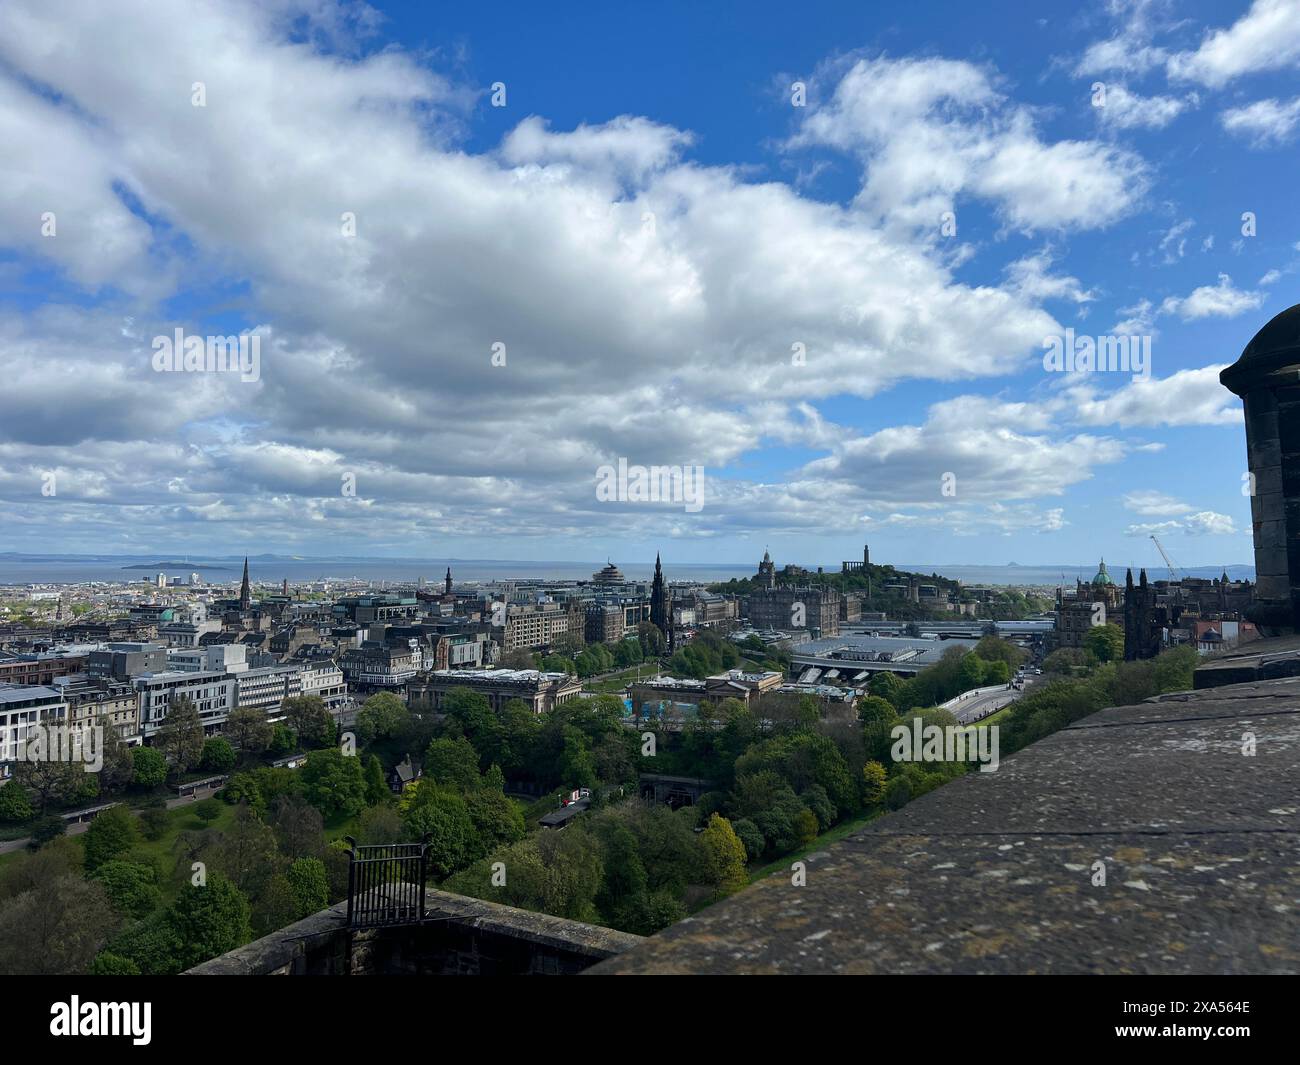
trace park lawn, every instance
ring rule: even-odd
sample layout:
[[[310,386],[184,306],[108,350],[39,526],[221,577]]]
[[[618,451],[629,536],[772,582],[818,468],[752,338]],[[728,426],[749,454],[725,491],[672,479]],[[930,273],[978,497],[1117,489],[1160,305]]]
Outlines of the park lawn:
[[[638,677],[638,667],[634,666],[620,672],[593,682],[584,682],[584,690],[602,694],[615,694],[622,691],[631,683],[635,683]],[[641,664],[639,668],[640,677],[644,679],[653,677],[655,673],[655,664],[652,660]]]
[[[327,844],[340,840],[349,835],[355,838],[359,834],[360,816],[348,817],[340,814],[336,814],[324,820],[324,833]]]
[[[177,879],[172,876],[179,856],[175,848],[177,839],[183,831],[200,831],[206,828],[221,830],[233,827],[237,808],[220,801],[220,815],[211,822],[205,822],[195,814],[195,804],[184,805],[168,811],[169,819],[167,830],[159,839],[150,841],[143,838],[134,846],[126,857],[130,860],[149,862],[158,869],[160,878],[159,885],[163,892],[165,902],[170,902],[178,893],[182,884],[188,882],[188,878]]]

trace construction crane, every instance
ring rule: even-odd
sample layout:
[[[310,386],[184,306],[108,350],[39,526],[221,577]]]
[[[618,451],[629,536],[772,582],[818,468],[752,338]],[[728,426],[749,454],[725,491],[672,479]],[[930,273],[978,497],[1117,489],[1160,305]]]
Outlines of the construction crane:
[[[1160,554],[1169,570],[1171,580],[1182,581],[1182,576],[1175,567],[1175,564],[1161,543],[1155,535],[1151,533],[1150,538],[1155,544]]]

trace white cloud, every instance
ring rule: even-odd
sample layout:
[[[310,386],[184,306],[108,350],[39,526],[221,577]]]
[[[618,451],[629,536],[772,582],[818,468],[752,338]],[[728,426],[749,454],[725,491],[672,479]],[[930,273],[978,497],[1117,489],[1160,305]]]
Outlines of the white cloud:
[[[1102,228],[1132,212],[1149,185],[1149,168],[1135,153],[1095,141],[1044,141],[1038,133],[1030,111],[1009,101],[997,87],[993,73],[968,62],[937,59],[881,59],[857,59],[846,71],[842,65],[820,75],[820,80],[837,79],[826,104],[810,107],[789,147],[824,145],[858,153],[866,173],[858,205],[879,216],[919,228],[938,229],[942,213],[954,210],[961,195],[992,201],[1007,225],[1022,231]]]
[[[1094,292],[1084,288],[1080,281],[1072,276],[1050,273],[1054,258],[1049,248],[1043,248],[1038,252],[1012,262],[1006,269],[1007,279],[1013,290],[1029,300],[1064,299],[1080,304],[1094,301]]]
[[[1073,383],[1066,394],[1075,418],[1085,425],[1118,425],[1127,427],[1193,425],[1239,425],[1242,417],[1239,401],[1220,385],[1218,377],[1224,365],[1212,365],[1201,368],[1182,370],[1163,378],[1137,379],[1107,395],[1100,395],[1091,381]],[[1158,359],[1158,348],[1152,359]]]
[[[1263,301],[1262,293],[1235,289],[1228,274],[1219,274],[1219,285],[1198,287],[1186,297],[1168,297],[1161,303],[1160,314],[1176,314],[1186,322],[1212,317],[1230,318],[1260,307]]]
[[[1228,535],[1236,533],[1235,521],[1230,516],[1211,511],[1202,511],[1191,514],[1184,518],[1157,523],[1141,523],[1128,526],[1124,533],[1129,536],[1149,536],[1153,534],[1168,534],[1178,532],[1190,536],[1213,535]]]
[[[1165,49],[1153,44],[1154,21],[1152,8],[1158,6],[1146,0],[1111,0],[1106,5],[1108,12],[1123,21],[1112,37],[1090,44],[1075,66],[1075,73],[1081,76],[1120,71],[1127,75],[1142,74],[1167,62],[1168,53]]]
[[[1245,74],[1286,68],[1300,63],[1300,0],[1254,0],[1248,12],[1230,27],[1209,32],[1195,51],[1177,53],[1169,58],[1167,66],[1170,78],[1194,81],[1217,89]]]
[[[1185,111],[1195,107],[1199,101],[1195,93],[1183,97],[1161,96],[1143,96],[1130,90],[1121,83],[1105,84],[1104,105],[1093,107],[1101,124],[1119,129],[1163,129]]]
[[[635,116],[624,115],[598,126],[581,125],[571,132],[551,132],[545,119],[534,116],[525,119],[509,133],[502,144],[501,155],[507,163],[517,166],[533,164],[543,166],[566,165],[600,174],[609,174],[633,183],[641,182],[650,174],[676,163],[682,151],[694,142],[691,134]]]
[[[1194,508],[1162,492],[1155,490],[1141,490],[1127,493],[1124,497],[1124,505],[1129,509],[1143,515],[1151,516],[1180,515],[1192,512]]]
[[[1220,120],[1226,131],[1250,140],[1255,146],[1281,145],[1291,138],[1300,122],[1300,96],[1288,102],[1282,102],[1275,99],[1264,99],[1243,107],[1230,109],[1221,113]]]
[[[800,478],[834,483],[864,499],[893,508],[905,503],[943,505],[947,499],[959,502],[1013,501],[1061,495],[1068,487],[1092,477],[1092,467],[1119,462],[1125,451],[1120,441],[1092,435],[1053,435],[1042,413],[1025,404],[1002,404],[986,397],[969,396],[933,405],[925,424],[893,427],[838,442],[829,456],[806,464]]]

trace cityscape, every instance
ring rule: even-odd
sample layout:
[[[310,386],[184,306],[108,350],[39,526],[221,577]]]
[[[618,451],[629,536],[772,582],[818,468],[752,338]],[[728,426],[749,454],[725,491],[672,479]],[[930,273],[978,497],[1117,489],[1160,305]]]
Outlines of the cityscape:
[[[1300,974],[1300,732],[1300,227],[1293,207],[1300,125],[1300,0],[1113,0],[1096,8],[812,3],[563,9],[318,0],[128,0],[60,6],[13,0],[0,7],[0,188],[0,975],[58,978],[35,989],[41,1032],[170,1046],[185,998],[172,976],[715,975],[1130,975],[1089,986],[1067,1016],[1086,1038],[1251,1039],[1286,1016],[1235,976]],[[378,1008],[381,981],[333,982],[311,1000]]]

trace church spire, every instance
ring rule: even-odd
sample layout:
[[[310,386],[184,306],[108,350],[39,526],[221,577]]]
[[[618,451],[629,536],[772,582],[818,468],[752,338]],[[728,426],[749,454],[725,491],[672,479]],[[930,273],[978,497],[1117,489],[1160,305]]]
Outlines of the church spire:
[[[248,610],[251,605],[251,591],[250,587],[248,559],[246,555],[244,562],[242,579],[240,591],[240,606],[241,610]]]

